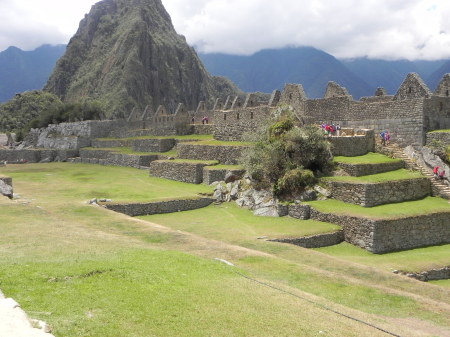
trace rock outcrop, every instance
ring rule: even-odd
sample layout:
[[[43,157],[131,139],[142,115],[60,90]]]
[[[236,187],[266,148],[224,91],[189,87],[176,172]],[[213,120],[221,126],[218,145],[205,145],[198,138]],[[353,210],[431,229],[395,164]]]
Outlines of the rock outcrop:
[[[211,101],[220,92],[221,96],[240,93],[238,89],[228,80],[211,76],[207,73],[193,48],[188,45],[184,37],[176,33],[169,16],[160,0],[103,0],[94,5],[88,15],[80,22],[79,29],[68,44],[66,53],[58,62],[44,90],[55,94],[66,102],[74,102],[89,99],[97,100],[103,103],[110,117],[125,117],[135,107],[142,110],[149,104],[154,109],[161,104],[166,106],[170,111],[174,111],[177,103],[182,102],[190,109],[194,109],[199,101]]]

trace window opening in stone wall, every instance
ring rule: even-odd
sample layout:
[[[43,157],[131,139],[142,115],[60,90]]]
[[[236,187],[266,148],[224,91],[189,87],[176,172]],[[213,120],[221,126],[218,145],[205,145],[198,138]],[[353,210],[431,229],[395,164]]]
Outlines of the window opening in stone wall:
[[[254,115],[253,111],[251,111],[250,114],[250,119],[253,119]]]
[[[224,114],[224,120],[226,120],[226,114]]]
[[[446,96],[449,96],[449,90],[446,90]]]
[[[412,93],[412,87],[409,87],[408,93]]]
[[[292,93],[290,93],[289,96],[289,100],[292,100]]]
[[[237,104],[239,108],[241,105],[241,103],[239,102]]]
[[[239,120],[240,118],[239,113],[236,114],[236,119]]]
[[[443,111],[443,102],[440,102],[439,105],[439,111]]]

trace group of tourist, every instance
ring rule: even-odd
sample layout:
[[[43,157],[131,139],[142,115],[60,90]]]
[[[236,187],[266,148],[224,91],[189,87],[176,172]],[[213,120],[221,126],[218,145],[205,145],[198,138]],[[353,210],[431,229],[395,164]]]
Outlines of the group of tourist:
[[[433,169],[433,174],[436,179],[438,179],[443,180],[445,177],[445,170],[440,170],[440,166],[435,166]]]
[[[328,124],[324,122],[325,123],[322,123],[320,127],[323,131],[325,135],[330,136],[339,136],[341,128],[338,122],[336,125],[334,123]]]
[[[386,146],[384,145],[389,145],[390,141],[390,135],[389,131],[383,131],[378,135],[380,136],[381,144],[381,145]]]

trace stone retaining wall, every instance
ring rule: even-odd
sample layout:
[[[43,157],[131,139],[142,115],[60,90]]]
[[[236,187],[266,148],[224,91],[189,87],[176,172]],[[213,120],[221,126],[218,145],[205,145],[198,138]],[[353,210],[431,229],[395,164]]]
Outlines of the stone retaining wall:
[[[302,204],[291,204],[293,205],[288,205],[288,214],[289,216],[297,219],[306,220],[310,218],[310,206]]]
[[[216,169],[213,167],[205,167],[203,170],[203,183],[208,184],[208,185],[214,183],[212,182],[220,181],[224,181],[227,174],[232,174],[238,177],[242,177],[244,175],[245,171],[246,170],[240,169]]]
[[[238,160],[241,155],[243,150],[249,147],[245,146],[222,146],[210,145],[178,143],[177,150],[178,158],[201,160],[217,160],[221,163],[227,165],[234,165],[238,163]]]
[[[99,139],[95,139],[91,141],[91,146],[95,148],[109,148],[126,147],[130,147],[131,145],[131,141],[126,139],[117,139],[105,140]]]
[[[207,134],[205,135],[213,134],[215,130],[215,125],[210,123],[211,124],[204,124],[206,125],[200,124],[196,124],[192,125],[193,127],[193,134],[202,134],[200,135]]]
[[[375,145],[374,130],[361,130],[358,135],[350,136],[334,136],[326,138],[332,143],[332,152],[334,156],[345,156],[350,157],[364,155],[370,152],[375,152]]]
[[[170,213],[183,211],[192,210],[205,207],[211,204],[215,199],[203,197],[205,198],[184,199],[178,200],[172,200],[155,202],[145,203],[116,204],[108,203],[102,204],[108,209],[118,212],[126,214],[130,216],[138,216],[156,214]]]
[[[132,150],[136,152],[165,152],[169,151],[174,147],[176,143],[175,139],[138,139],[132,141]]]
[[[169,179],[188,183],[199,184],[203,182],[203,168],[206,166],[210,165],[210,164],[198,162],[186,162],[171,160],[158,160],[150,163],[150,167],[149,171],[151,176]]]
[[[320,212],[311,207],[311,219],[337,224],[343,228],[345,237],[345,241],[374,253],[384,253],[433,245],[447,244],[450,243],[450,212],[446,212],[393,219],[378,220]]]
[[[438,142],[446,146],[450,146],[450,132],[428,132],[426,136],[426,145],[431,147],[434,143]]]
[[[69,158],[78,156],[78,150],[67,150],[45,149],[23,149],[21,150],[0,150],[0,161],[4,162],[5,160],[9,163],[35,163],[44,162],[63,161],[67,161]]]
[[[297,238],[287,238],[267,240],[269,241],[285,243],[293,244],[299,246],[306,248],[317,248],[330,246],[338,244],[344,241],[344,231],[340,230],[332,233],[327,233],[310,236]]]
[[[115,153],[108,150],[86,150],[80,149],[80,159],[72,162],[76,162],[98,164],[112,166],[118,166],[138,168],[145,167],[149,167],[151,162],[157,160],[161,159],[161,157],[157,155],[145,155],[127,154]]]
[[[380,183],[359,183],[336,181],[326,181],[332,193],[333,198],[344,202],[359,205],[365,207],[372,207],[378,205],[421,199],[431,194],[431,190],[430,181],[426,178],[419,178],[415,179],[410,179],[384,182]]]
[[[450,266],[447,266],[447,267],[425,271],[418,273],[406,273],[397,271],[394,273],[399,273],[404,274],[407,276],[424,282],[436,280],[445,280],[450,279]]]
[[[373,164],[355,164],[339,163],[339,167],[347,173],[352,176],[361,176],[370,175],[387,172],[400,169],[405,167],[404,161],[399,160],[398,161],[385,163]]]

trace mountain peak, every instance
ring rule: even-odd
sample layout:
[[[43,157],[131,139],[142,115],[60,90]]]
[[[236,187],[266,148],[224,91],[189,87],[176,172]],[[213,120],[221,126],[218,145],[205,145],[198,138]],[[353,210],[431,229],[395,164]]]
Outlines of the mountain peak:
[[[193,110],[199,101],[211,101],[217,94],[215,81],[206,71],[192,48],[188,46],[184,37],[177,34],[173,27],[170,17],[160,0],[104,0],[91,7],[90,13],[81,21],[77,32],[70,41],[66,53],[59,61],[45,88],[65,101],[78,101],[86,99],[100,100],[111,113],[111,117],[124,117],[135,107],[143,110],[147,104],[155,108],[161,104],[165,105],[169,110],[173,110],[180,101]],[[229,86],[228,90],[235,93],[237,89]]]

